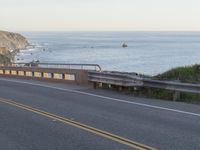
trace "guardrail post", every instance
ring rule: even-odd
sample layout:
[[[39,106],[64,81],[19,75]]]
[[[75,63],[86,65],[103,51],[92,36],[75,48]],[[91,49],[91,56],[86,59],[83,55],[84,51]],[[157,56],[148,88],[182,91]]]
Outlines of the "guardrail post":
[[[122,86],[119,86],[118,89],[120,91],[122,91]]]
[[[98,87],[102,88],[102,83],[98,83]]]
[[[93,88],[95,89],[104,87],[103,86],[103,84],[101,83],[93,82]]]
[[[178,91],[174,91],[173,96],[173,101],[176,101],[180,99],[180,92]]]
[[[95,82],[93,82],[93,88],[96,89],[99,87],[96,85],[99,85]]]

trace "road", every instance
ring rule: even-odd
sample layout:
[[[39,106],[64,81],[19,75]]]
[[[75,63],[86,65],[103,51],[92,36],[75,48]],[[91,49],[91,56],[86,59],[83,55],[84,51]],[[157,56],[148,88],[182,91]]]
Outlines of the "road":
[[[0,78],[0,149],[7,150],[87,150],[111,150],[146,149],[177,150],[200,150],[200,106],[196,105],[158,100],[141,98],[134,97],[130,95],[121,94],[114,91],[96,90],[86,87],[77,86],[26,80]]]

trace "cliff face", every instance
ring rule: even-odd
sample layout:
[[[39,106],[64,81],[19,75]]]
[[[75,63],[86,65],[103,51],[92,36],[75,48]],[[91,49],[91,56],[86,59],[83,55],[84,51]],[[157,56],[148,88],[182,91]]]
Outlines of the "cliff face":
[[[0,66],[3,65],[7,65],[11,64],[11,59],[5,55],[0,54]]]
[[[8,50],[13,50],[22,49],[26,48],[29,44],[26,38],[21,35],[17,33],[8,32],[4,31],[0,31],[0,47],[2,48],[6,48]]]

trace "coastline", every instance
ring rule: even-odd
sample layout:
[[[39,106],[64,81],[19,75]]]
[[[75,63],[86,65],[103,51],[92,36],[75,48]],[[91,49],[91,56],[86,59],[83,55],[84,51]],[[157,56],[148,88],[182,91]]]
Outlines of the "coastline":
[[[25,37],[18,33],[9,32],[5,31],[0,31],[0,54],[2,59],[1,59],[0,63],[7,65],[13,62],[15,62],[15,57],[17,54],[21,49],[25,49],[30,45],[28,41]]]
[[[30,42],[45,48],[45,51],[41,50],[23,52],[23,54],[19,57],[23,59],[22,62],[28,62],[31,60],[38,60],[45,63],[92,63],[99,64],[103,69],[108,71],[110,70],[126,72],[126,71],[133,72],[137,72],[141,74],[156,75],[164,72],[172,68],[196,64],[200,63],[200,55],[199,51],[200,47],[200,33],[182,32],[23,32],[23,35],[27,37]],[[121,46],[123,42],[127,43],[128,47],[124,49]]]

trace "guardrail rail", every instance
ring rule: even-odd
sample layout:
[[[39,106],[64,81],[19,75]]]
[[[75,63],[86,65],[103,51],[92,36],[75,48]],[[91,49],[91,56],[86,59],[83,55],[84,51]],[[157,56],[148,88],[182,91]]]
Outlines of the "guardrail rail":
[[[73,81],[79,84],[88,84],[88,81],[94,83],[94,87],[103,83],[105,84],[118,86],[119,87],[149,87],[162,89],[169,90],[176,92],[185,92],[189,93],[200,94],[200,84],[183,83],[172,81],[168,81],[152,80],[151,78],[147,78],[143,76],[136,73],[110,72],[102,72],[101,67],[97,64],[67,64],[45,63],[37,63],[33,62],[31,63],[14,63],[9,66],[0,66],[0,76],[18,77],[29,78],[44,79],[48,79],[68,81]]]
[[[89,71],[88,74],[88,80],[92,82],[102,83],[114,85],[128,87],[135,86],[139,87],[143,86],[143,82],[139,79],[142,79],[136,75],[134,76],[130,76],[125,74],[119,73],[103,72]]]
[[[60,63],[62,64],[54,63],[43,63],[32,62],[28,63],[11,63],[13,64],[10,66],[14,67],[31,67],[46,68],[55,68],[60,69],[58,68],[65,69],[72,69],[87,70],[91,70],[100,71],[102,70],[100,66],[101,65],[95,64],[72,64]]]
[[[105,72],[101,72],[89,71],[88,73],[88,77],[89,81],[94,83],[95,84],[94,86],[101,83],[119,86],[128,87],[149,87],[162,89],[174,91],[174,95],[175,95],[174,99],[177,99],[177,93],[180,92],[184,92],[196,94],[200,94],[200,84],[183,83],[172,81],[166,81],[154,80],[137,75],[138,74],[133,75],[126,73],[121,73]]]

